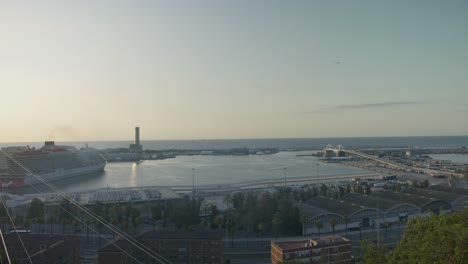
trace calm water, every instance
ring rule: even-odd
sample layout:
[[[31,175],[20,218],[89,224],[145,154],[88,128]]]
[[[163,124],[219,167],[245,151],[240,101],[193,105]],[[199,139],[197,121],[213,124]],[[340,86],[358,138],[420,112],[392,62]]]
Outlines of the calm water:
[[[368,174],[372,172],[352,167],[330,163],[319,163],[315,156],[297,157],[296,154],[307,154],[312,152],[282,152],[272,155],[232,156],[182,156],[172,159],[147,161],[137,164],[129,162],[108,164],[104,174],[92,175],[53,183],[64,191],[79,191],[107,187],[129,187],[147,185],[192,185],[192,168],[194,168],[195,176],[195,185],[234,183],[253,180],[266,179],[284,179],[284,168],[286,168],[286,177],[340,175]]]
[[[153,161],[145,161],[140,164],[128,163],[109,163],[104,173],[97,175],[89,175],[53,183],[64,191],[79,191],[107,187],[125,187],[145,185],[190,185],[192,181],[192,168],[195,169],[195,185],[233,183],[251,180],[278,178],[285,177],[283,168],[287,167],[287,177],[337,175],[370,173],[368,171],[336,164],[319,164],[315,157],[295,157],[300,152],[281,152],[275,155],[255,156],[183,156],[173,159]],[[468,136],[455,136],[451,137],[389,137],[367,138],[321,138],[299,139],[250,139],[228,140],[184,140],[162,141],[143,141],[144,148],[157,150],[170,149],[221,149],[246,147],[253,148],[269,147],[282,149],[311,150],[323,149],[327,144],[337,145],[341,144],[346,148],[354,149],[365,148],[419,147],[424,148],[452,148],[464,146],[468,146]],[[95,142],[56,142],[60,144],[72,145],[80,147],[87,143],[92,147],[102,149],[106,148],[127,147],[130,141],[97,141]],[[468,163],[468,155],[433,155],[443,159],[450,159],[456,162]],[[42,146],[42,142],[34,142],[30,143],[0,143],[0,147],[18,145]],[[31,193],[36,190],[24,190]],[[42,191],[46,189],[39,187]]]

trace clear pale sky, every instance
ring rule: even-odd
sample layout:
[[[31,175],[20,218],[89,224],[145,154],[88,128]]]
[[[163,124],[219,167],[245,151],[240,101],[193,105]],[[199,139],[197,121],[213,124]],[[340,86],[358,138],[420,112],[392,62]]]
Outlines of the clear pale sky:
[[[185,139],[377,136],[468,135],[468,1],[458,1],[234,1],[0,1],[0,142],[56,140],[124,140],[133,138],[133,126],[141,126],[142,139]]]

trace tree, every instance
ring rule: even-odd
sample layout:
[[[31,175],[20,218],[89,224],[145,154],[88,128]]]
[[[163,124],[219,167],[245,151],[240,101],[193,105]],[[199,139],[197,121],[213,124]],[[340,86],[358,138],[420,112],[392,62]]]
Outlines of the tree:
[[[376,227],[376,222],[374,218],[371,222],[372,234],[372,238],[374,238],[374,230]]]
[[[332,218],[334,219],[331,219],[329,222],[330,226],[332,229],[333,235],[335,234],[335,230],[336,224],[337,224],[336,219]]]
[[[30,227],[32,223],[31,219],[27,218],[26,218],[24,222],[24,224],[27,230],[28,228],[29,230],[29,226]]]
[[[374,263],[403,264],[410,263],[459,264],[468,263],[468,209],[458,213],[435,215],[433,214],[429,217],[419,217],[410,220],[407,228],[402,238],[395,249],[390,254],[385,247],[377,248],[374,244],[370,243],[364,244],[362,247],[364,254],[364,263]]]
[[[325,184],[321,184],[320,189],[320,195],[322,196],[326,196],[327,194],[328,188]]]
[[[363,262],[366,264],[384,264],[388,262],[388,254],[389,250],[386,246],[378,247],[373,243],[370,242],[366,240],[362,240],[361,243],[361,248],[364,253]]]
[[[390,223],[386,221],[385,220],[382,224],[382,228],[383,227],[385,231],[384,236],[385,240],[387,237],[387,230],[390,226]]]
[[[307,218],[303,213],[300,218],[300,221],[302,225],[302,235],[305,235],[305,225],[307,222]]]
[[[135,234],[137,233],[137,229],[138,225],[140,225],[142,221],[141,214],[139,210],[135,208],[132,208],[130,214],[130,219],[132,226],[134,229]]]
[[[364,194],[368,195],[371,194],[371,186],[369,184],[365,184],[364,186],[365,190],[364,188]]]
[[[223,217],[219,215],[215,217],[214,222],[217,226],[218,228],[222,228],[222,227],[225,223],[225,221]]]
[[[360,239],[361,241],[362,237],[362,227],[363,225],[361,221],[358,226],[359,226],[360,236],[359,240]]]
[[[265,224],[262,222],[258,224],[258,230],[260,234],[261,240],[262,245],[263,243],[263,234],[265,230]]]
[[[276,236],[277,238],[278,234],[278,228],[279,226],[282,222],[282,220],[278,212],[276,212],[272,220],[272,224],[274,228]]]
[[[37,198],[33,198],[29,206],[27,214],[27,218],[30,219],[42,219],[44,216],[44,204],[41,200]]]
[[[69,223],[69,219],[67,218],[62,218],[60,221],[60,222],[62,226],[62,234],[63,236],[65,232],[65,228],[68,223]]]
[[[317,221],[316,226],[318,230],[319,238],[321,233],[320,232],[320,231],[323,226],[322,222],[318,222]]]
[[[91,221],[89,217],[86,217],[85,220],[86,230],[87,238],[87,242],[89,242],[89,227],[91,223]]]
[[[46,217],[46,221],[49,225],[50,230],[49,230],[51,235],[52,233],[53,235],[53,224],[57,223],[56,222],[56,219],[54,215],[52,214],[48,214],[47,219]]]
[[[348,225],[350,220],[348,216],[345,216],[344,219],[345,229],[345,233],[347,237],[348,234]]]
[[[390,256],[390,263],[430,263],[441,264],[443,263],[456,264],[468,263],[468,209],[462,212],[450,214],[433,215],[429,218],[420,217],[409,221],[408,226],[400,242]]]

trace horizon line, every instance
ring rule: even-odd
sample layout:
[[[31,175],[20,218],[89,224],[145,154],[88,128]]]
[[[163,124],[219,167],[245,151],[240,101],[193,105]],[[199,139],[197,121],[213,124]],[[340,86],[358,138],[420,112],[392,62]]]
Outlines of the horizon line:
[[[322,137],[279,137],[251,138],[205,138],[183,139],[141,139],[142,142],[149,141],[200,141],[233,140],[273,140],[296,139],[331,139],[362,138],[405,138],[428,137],[468,137],[468,135],[412,135],[413,136],[405,135],[395,135],[393,136],[344,136]],[[0,144],[21,143],[36,143],[48,141],[61,142],[133,142],[133,139],[118,139],[116,140],[52,140],[30,141],[1,141]]]

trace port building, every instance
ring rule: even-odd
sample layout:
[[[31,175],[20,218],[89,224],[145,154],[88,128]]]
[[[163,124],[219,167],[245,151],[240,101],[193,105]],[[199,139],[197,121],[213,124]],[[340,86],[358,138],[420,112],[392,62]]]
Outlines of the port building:
[[[303,226],[303,234],[305,235],[349,229],[376,226],[385,222],[394,223],[399,223],[404,222],[413,217],[425,215],[432,213],[436,214],[461,210],[468,209],[468,195],[408,187],[400,192],[396,192],[384,190],[374,192],[370,195],[366,195],[357,193],[348,193],[339,198],[333,198],[321,196],[311,198],[308,201],[297,204],[302,214],[306,216],[306,220]],[[334,222],[333,227],[330,223]]]

